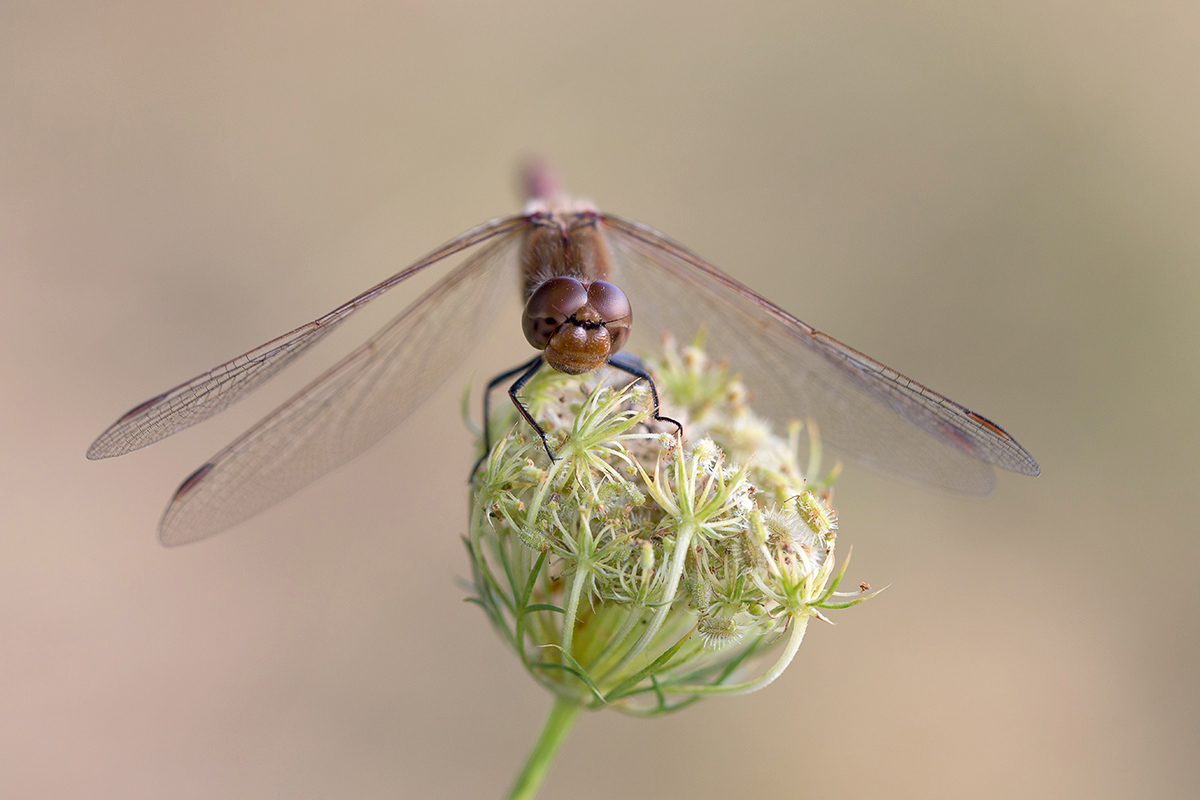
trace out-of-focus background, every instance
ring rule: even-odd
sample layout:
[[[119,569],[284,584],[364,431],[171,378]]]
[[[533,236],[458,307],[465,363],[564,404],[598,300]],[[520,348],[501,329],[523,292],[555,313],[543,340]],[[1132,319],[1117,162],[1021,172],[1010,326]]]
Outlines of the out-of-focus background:
[[[545,153],[600,207],[659,227],[809,322],[1006,425],[1043,464],[1037,480],[1004,474],[985,501],[908,488],[851,466],[838,486],[843,542],[855,545],[849,580],[892,587],[876,600],[814,627],[790,671],[751,698],[715,699],[651,722],[603,712],[584,717],[545,788],[544,797],[1194,797],[1200,751],[1197,312],[1200,295],[1200,7],[1186,3],[634,3],[116,3],[6,2],[0,20],[0,796],[19,798],[499,797],[537,733],[549,701],[500,644],[461,586],[469,440],[457,412],[461,382],[369,454],[239,529],[194,546],[167,551],[154,538],[160,510],[182,477],[369,330],[347,331],[226,417],[118,461],[86,462],[88,442],[132,404],[329,309],[473,224],[518,209],[514,168],[524,154]]]

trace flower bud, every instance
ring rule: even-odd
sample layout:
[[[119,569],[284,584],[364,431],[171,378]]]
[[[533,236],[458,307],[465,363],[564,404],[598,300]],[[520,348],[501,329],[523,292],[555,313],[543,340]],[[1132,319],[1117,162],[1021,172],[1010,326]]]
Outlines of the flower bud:
[[[477,602],[535,679],[561,696],[588,706],[606,705],[641,714],[669,711],[701,695],[751,692],[772,682],[792,660],[809,619],[826,609],[859,603],[871,595],[856,591],[847,603],[833,600],[842,573],[833,574],[836,514],[818,481],[809,482],[799,467],[795,435],[782,440],[745,405],[753,391],[694,345],[680,354],[670,342],[659,360],[651,364],[664,414],[685,421],[683,443],[648,417],[645,387],[612,389],[603,375],[542,374],[526,387],[527,403],[550,434],[556,457],[553,462],[511,407],[498,408],[488,427],[514,431],[499,438],[473,482],[473,510],[468,540]]]

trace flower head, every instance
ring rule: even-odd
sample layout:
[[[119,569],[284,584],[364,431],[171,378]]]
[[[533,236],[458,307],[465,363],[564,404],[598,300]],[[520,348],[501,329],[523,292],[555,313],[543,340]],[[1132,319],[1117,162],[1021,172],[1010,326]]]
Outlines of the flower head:
[[[493,430],[510,429],[492,448],[474,480],[469,546],[477,601],[532,675],[557,693],[591,705],[608,704],[631,712],[654,713],[679,707],[703,695],[751,692],[771,682],[790,663],[810,617],[865,600],[868,593],[835,593],[843,573],[833,574],[837,521],[826,482],[806,478],[798,464],[798,425],[782,440],[747,407],[747,388],[695,346],[679,350],[670,342],[653,369],[665,411],[683,421],[686,441],[653,429],[649,392],[637,383],[617,389],[607,384],[602,373],[574,377],[544,369],[524,389],[527,406],[546,430],[557,456],[551,463],[535,433],[508,407],[488,421]]]

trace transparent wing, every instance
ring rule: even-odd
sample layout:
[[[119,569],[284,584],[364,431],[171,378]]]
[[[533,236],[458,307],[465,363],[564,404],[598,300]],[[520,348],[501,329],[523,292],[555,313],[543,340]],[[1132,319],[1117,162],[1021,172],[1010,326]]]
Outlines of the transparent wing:
[[[1040,469],[1029,453],[996,424],[807,325],[656,231],[609,215],[601,215],[623,286],[635,309],[633,332],[642,338],[669,333],[684,343],[702,329],[706,332],[706,351],[727,361],[754,392],[754,409],[777,422],[816,420],[824,447],[837,455],[908,480],[973,494],[986,494],[995,483],[991,465],[1027,475],[1037,475]]]
[[[502,291],[512,291],[519,234],[512,232],[481,250],[426,293],[370,339],[224,449],[182,483],[166,509],[160,525],[160,540],[167,545],[177,545],[211,536],[261,512],[369,448],[420,405],[468,356],[493,318],[486,308]]]
[[[461,235],[405,269],[321,317],[136,406],[120,418],[97,438],[87,452],[88,459],[101,459],[121,455],[142,448],[213,416],[247,395],[326,335],[357,310],[389,289],[444,258],[525,225],[528,220],[523,216],[514,216],[490,221]]]

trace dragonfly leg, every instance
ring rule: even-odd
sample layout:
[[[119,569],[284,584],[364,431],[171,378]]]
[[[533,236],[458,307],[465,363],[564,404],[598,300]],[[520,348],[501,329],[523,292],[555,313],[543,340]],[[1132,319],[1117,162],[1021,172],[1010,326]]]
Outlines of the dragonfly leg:
[[[484,443],[483,452],[471,470],[472,476],[476,473],[490,451],[490,399],[492,391],[498,386],[515,375],[519,375],[509,389],[509,396],[521,415],[534,429],[539,435],[546,450],[552,460],[555,458],[547,443],[545,431],[536,422],[518,398],[517,393],[537,371],[543,363],[543,357],[539,355],[531,360],[496,376],[489,382],[483,397],[483,435]]]
[[[625,372],[635,377],[646,381],[651,391],[653,403],[652,417],[657,421],[671,423],[677,428],[677,436],[682,439],[683,431],[681,423],[676,420],[660,415],[660,403],[655,383],[651,375],[640,366],[640,360],[632,356],[620,356],[609,358],[608,365]]]

